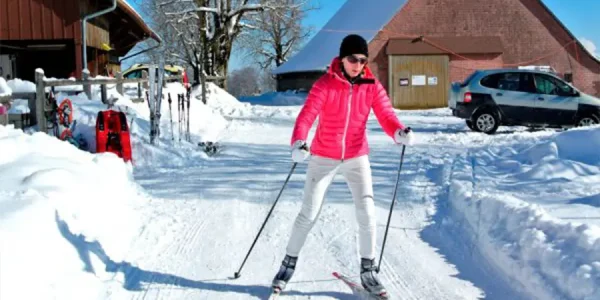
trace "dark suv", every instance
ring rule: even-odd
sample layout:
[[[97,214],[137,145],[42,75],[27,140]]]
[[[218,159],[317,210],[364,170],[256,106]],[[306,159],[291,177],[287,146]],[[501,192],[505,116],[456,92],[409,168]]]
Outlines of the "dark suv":
[[[462,83],[453,83],[450,91],[449,106],[454,116],[465,119],[468,127],[475,131],[493,134],[500,125],[516,125],[532,127],[546,127],[555,128],[594,125],[600,123],[600,99],[583,93],[554,74],[549,72],[525,69],[495,69],[491,70],[478,70],[473,73]]]

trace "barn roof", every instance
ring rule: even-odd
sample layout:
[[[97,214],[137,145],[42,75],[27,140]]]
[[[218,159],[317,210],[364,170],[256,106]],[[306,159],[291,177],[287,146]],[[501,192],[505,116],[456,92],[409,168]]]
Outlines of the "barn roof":
[[[273,74],[279,74],[305,71],[326,70],[330,62],[339,53],[339,46],[343,38],[349,34],[354,33],[362,35],[369,43],[375,36],[392,18],[403,7],[407,0],[378,0],[376,5],[370,2],[368,3],[363,0],[348,0],[318,33],[295,55],[288,61],[273,71]]]
[[[409,0],[378,0],[376,5],[366,5],[364,0],[348,0],[321,30],[295,55],[288,61],[273,71],[273,74],[279,74],[310,71],[325,71],[332,58],[336,56],[342,39],[348,34],[355,33],[362,35],[369,43],[378,33]],[[600,58],[596,57],[585,48],[581,43],[550,9],[542,1],[536,0],[558,23],[562,28],[578,45],[580,49],[583,49],[584,53],[594,61],[600,63]]]

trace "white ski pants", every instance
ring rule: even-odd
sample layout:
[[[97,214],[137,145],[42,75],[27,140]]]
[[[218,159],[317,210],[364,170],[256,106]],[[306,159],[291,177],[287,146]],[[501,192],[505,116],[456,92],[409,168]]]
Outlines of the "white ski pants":
[[[314,225],[321,211],[325,193],[338,171],[343,175],[350,189],[354,201],[356,217],[359,229],[359,241],[360,247],[359,251],[362,258],[375,259],[376,223],[374,212],[374,205],[371,170],[368,155],[358,157],[342,161],[316,156],[312,156],[309,160],[304,190],[304,198],[301,210],[296,218],[288,245],[286,250],[288,255],[297,257],[310,231]]]

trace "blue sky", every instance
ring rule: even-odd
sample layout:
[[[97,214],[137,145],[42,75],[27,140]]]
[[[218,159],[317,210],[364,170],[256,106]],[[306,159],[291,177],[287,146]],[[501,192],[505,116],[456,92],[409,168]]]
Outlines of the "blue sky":
[[[543,0],[543,1],[557,17],[571,32],[576,37],[581,40],[585,39],[591,41],[595,49],[595,54],[600,56],[600,17],[600,0]],[[583,41],[584,45],[588,42]]]
[[[584,44],[590,45],[590,48],[595,48],[595,54],[600,55],[600,20],[599,16],[600,12],[600,0],[542,0],[558,18],[577,38],[582,39]],[[315,26],[314,35],[328,21],[345,2],[345,0],[309,0],[314,4],[319,5],[320,9],[311,12],[305,22],[306,25]],[[231,69],[237,69],[247,64],[239,57],[234,52],[230,66]],[[128,0],[131,4],[136,1]]]

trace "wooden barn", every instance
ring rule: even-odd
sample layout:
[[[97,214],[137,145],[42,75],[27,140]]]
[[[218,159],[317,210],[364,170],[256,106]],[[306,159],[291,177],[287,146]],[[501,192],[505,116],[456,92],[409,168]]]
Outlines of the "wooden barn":
[[[0,76],[7,78],[17,78],[33,81],[36,67],[44,69],[46,77],[67,78],[71,77],[82,78],[82,69],[87,68],[92,76],[101,75],[108,76],[121,69],[119,57],[123,57],[138,43],[146,39],[151,38],[160,43],[160,37],[150,29],[137,12],[124,0],[0,0]],[[85,37],[86,44],[86,63],[84,64],[83,43]],[[87,20],[85,33],[83,31],[83,20]],[[104,14],[91,18],[88,17],[99,12]]]
[[[600,97],[600,60],[592,55],[556,17],[541,0],[497,0],[491,1],[469,0],[379,0],[376,5],[364,5],[363,0],[348,0],[332,18],[299,53],[274,71],[278,91],[293,90],[309,90],[315,80],[325,72],[332,58],[338,55],[340,41],[349,33],[361,34],[369,43],[370,60],[368,65],[387,89],[396,108],[412,109],[446,107],[451,82],[462,81],[476,69],[511,68],[544,66],[552,70],[586,93]]]

